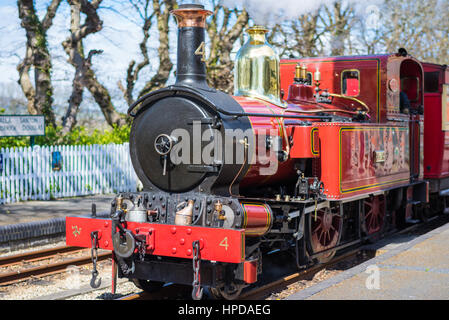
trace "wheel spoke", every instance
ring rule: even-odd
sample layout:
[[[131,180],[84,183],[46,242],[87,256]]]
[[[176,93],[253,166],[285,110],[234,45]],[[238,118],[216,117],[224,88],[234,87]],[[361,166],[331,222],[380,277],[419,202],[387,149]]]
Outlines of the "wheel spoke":
[[[312,233],[316,233],[318,230],[322,228],[321,224],[319,224],[312,232]]]
[[[365,202],[365,224],[366,230],[368,234],[372,234],[379,231],[381,229],[384,220],[386,207],[385,206],[385,196],[377,196]]]
[[[318,239],[321,244],[321,240],[324,234],[324,232],[321,232]]]
[[[326,233],[328,237],[329,243],[328,241],[327,245],[331,243],[332,241],[330,240],[332,240],[331,236],[330,231],[326,231],[328,232]]]
[[[312,213],[310,217],[310,241],[311,247],[314,253],[325,250],[330,249],[338,244],[340,231],[342,226],[342,219],[339,207],[335,208],[318,210],[316,221]],[[331,250],[327,253],[315,258],[320,262],[325,262],[332,258],[335,254],[335,250]]]

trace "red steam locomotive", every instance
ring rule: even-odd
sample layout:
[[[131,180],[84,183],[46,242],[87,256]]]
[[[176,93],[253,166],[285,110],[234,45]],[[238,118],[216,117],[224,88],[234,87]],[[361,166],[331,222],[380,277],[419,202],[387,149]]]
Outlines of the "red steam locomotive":
[[[113,251],[113,274],[128,278],[144,290],[155,290],[167,283],[193,284],[193,299],[201,299],[202,287],[208,287],[215,296],[230,299],[238,297],[242,289],[258,281],[264,255],[275,250],[292,250],[299,268],[330,260],[339,249],[381,236],[384,232],[437,213],[446,207],[445,199],[449,192],[449,90],[449,70],[444,66],[419,62],[401,48],[397,54],[368,56],[313,58],[294,60],[280,60],[265,39],[266,28],[256,26],[248,29],[249,38],[237,54],[235,66],[235,95],[231,96],[209,87],[206,81],[204,32],[206,17],[212,13],[200,5],[182,5],[172,12],[178,20],[178,47],[176,83],[142,97],[128,111],[134,119],[130,137],[130,154],[136,173],[145,188],[142,192],[120,193],[111,203],[111,218],[85,217],[68,217],[66,221],[67,245],[107,249]],[[94,268],[92,285],[96,285]]]

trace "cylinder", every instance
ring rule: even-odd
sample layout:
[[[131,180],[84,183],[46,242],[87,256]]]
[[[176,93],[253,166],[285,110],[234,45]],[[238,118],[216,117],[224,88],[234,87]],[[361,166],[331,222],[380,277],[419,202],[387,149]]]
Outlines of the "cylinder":
[[[205,6],[194,4],[179,5],[179,9],[170,11],[177,18],[178,28],[177,68],[176,71],[176,85],[181,85],[198,87],[203,88],[208,88],[206,80],[206,63],[205,29],[206,19],[212,12],[204,9]]]
[[[241,202],[240,204],[243,210],[244,218],[243,227],[245,230],[245,236],[251,237],[262,236],[269,232],[272,226],[273,222],[273,213],[271,209],[268,205],[262,203],[250,202],[252,203],[245,202]]]

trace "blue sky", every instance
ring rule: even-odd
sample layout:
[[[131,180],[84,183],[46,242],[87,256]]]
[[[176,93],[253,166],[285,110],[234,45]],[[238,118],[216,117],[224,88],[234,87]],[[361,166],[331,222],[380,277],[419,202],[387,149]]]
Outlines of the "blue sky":
[[[100,80],[110,91],[117,108],[121,111],[125,110],[126,106],[118,90],[117,81],[125,79],[128,64],[133,59],[140,60],[138,44],[141,40],[141,30],[138,26],[139,20],[133,20],[137,15],[127,6],[122,6],[119,0],[112,1],[114,11],[103,7],[99,12],[104,26],[101,32],[89,36],[84,42],[86,54],[90,49],[103,49],[104,53],[94,58],[94,68],[97,72],[97,76]],[[16,0],[0,0],[0,85],[16,86],[18,78],[17,65],[24,55],[26,38],[24,30],[20,26]],[[69,34],[70,20],[70,10],[67,2],[63,1],[48,33],[48,41],[53,61],[53,71],[52,75],[56,104],[65,105],[70,94],[73,69],[67,62],[67,58],[61,44]],[[36,0],[36,7],[41,18],[44,14],[49,0]],[[149,43],[150,56],[157,54],[157,32],[155,32],[153,38]],[[143,79],[151,76],[151,72],[159,67],[153,63],[142,75]],[[90,108],[94,104],[85,90],[85,97],[84,108]],[[175,62],[175,48],[172,48],[173,56]],[[111,0],[103,2],[111,5]],[[99,110],[97,106],[93,106],[94,110]],[[143,86],[143,80],[139,85]]]
[[[101,83],[107,87],[113,99],[114,104],[118,110],[124,112],[127,107],[117,85],[118,80],[124,81],[129,62],[133,59],[141,61],[138,45],[142,38],[139,17],[126,0],[104,0],[99,13],[103,23],[103,30],[88,37],[84,42],[86,54],[90,49],[100,49],[104,50],[103,54],[94,57],[93,66]],[[20,26],[16,0],[0,0],[0,95],[5,92],[5,88],[13,88],[17,91],[15,95],[20,95],[21,91],[17,84],[18,76],[16,66],[24,55],[26,39],[24,30]],[[67,1],[63,0],[47,36],[48,43],[52,57],[53,69],[52,78],[54,89],[55,106],[60,115],[64,112],[71,92],[71,83],[73,75],[73,67],[68,64],[66,54],[63,50],[61,43],[69,35],[70,19],[70,11]],[[296,4],[298,0],[279,0],[275,2],[271,0],[223,0],[226,5],[242,5],[252,1],[262,11],[269,7],[279,7],[289,3]],[[135,93],[140,89],[158,67],[158,59],[154,59],[142,72]],[[326,3],[334,0],[304,0],[300,6],[290,6],[297,14],[308,11],[318,3]],[[150,57],[157,57],[157,39],[158,35],[154,23],[148,46]],[[99,111],[90,94],[85,90],[83,103],[80,109]],[[172,61],[176,64],[176,29],[173,24],[170,36]],[[50,0],[34,0],[40,17],[44,15]],[[380,2],[382,0],[346,0],[363,4]],[[205,0],[201,0],[207,9],[211,9],[211,3]],[[174,80],[172,75],[168,83]],[[187,0],[180,2],[192,2]],[[104,6],[112,6],[112,9]],[[247,9],[251,11],[251,5]]]

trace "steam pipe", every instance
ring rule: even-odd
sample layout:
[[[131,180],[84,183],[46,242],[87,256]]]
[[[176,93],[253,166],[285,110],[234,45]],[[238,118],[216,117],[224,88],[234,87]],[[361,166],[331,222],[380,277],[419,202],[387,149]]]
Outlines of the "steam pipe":
[[[345,113],[353,115],[357,115],[361,114],[361,112],[347,110],[339,109],[322,109],[304,110],[296,110],[288,109],[284,111],[286,112],[299,113],[306,113],[306,114],[310,113],[329,112],[336,112]],[[364,111],[362,113],[365,114]]]
[[[316,116],[300,115],[296,115],[274,114],[255,113],[237,112],[230,112],[220,108],[216,107],[215,109],[219,112],[225,115],[236,117],[241,117],[245,116],[250,117],[261,117],[280,118],[301,119],[312,119],[331,120],[333,116]]]
[[[368,106],[362,101],[354,97],[346,96],[338,94],[330,93],[329,94],[330,96],[339,98],[346,99],[354,101],[358,103],[365,108],[366,112],[369,112],[370,110]]]

